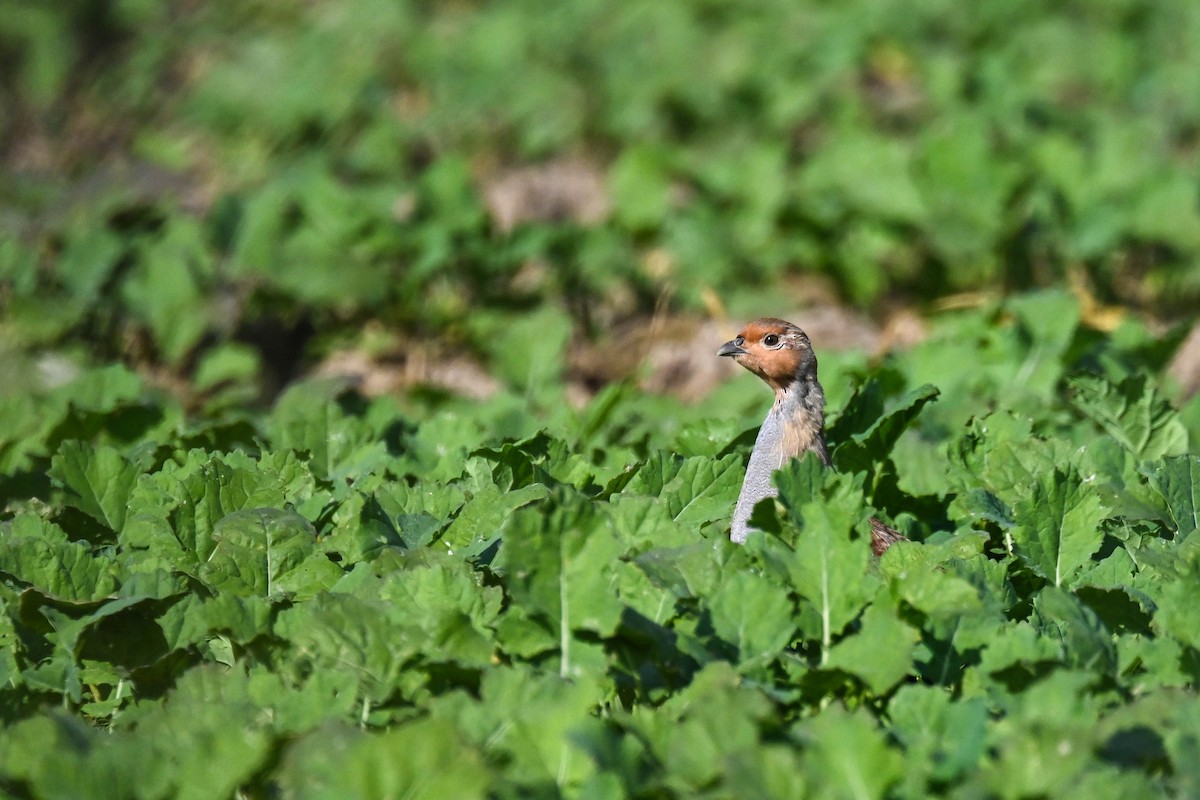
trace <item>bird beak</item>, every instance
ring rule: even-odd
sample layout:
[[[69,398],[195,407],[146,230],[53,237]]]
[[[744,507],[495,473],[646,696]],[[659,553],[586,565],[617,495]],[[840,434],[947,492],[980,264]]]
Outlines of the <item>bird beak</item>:
[[[748,352],[731,340],[723,344],[720,348],[717,353],[718,356],[735,356],[744,355]]]

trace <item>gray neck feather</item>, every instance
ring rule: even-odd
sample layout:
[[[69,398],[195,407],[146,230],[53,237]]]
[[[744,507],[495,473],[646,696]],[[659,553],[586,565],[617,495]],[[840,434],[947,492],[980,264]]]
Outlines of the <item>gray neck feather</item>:
[[[755,504],[764,498],[775,497],[778,493],[771,481],[772,472],[781,467],[791,458],[798,457],[810,450],[815,451],[824,465],[830,465],[823,431],[825,398],[822,388],[813,370],[811,375],[801,374],[787,387],[779,392],[761,427],[751,455],[743,485],[732,517],[731,540],[737,543],[744,543],[750,531],[749,518]]]

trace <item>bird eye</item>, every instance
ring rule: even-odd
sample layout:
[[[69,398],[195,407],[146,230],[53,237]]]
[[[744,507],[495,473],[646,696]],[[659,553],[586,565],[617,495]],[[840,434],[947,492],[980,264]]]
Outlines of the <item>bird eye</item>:
[[[774,334],[767,334],[763,339],[763,345],[770,347],[774,347],[778,345],[780,340],[778,335]]]

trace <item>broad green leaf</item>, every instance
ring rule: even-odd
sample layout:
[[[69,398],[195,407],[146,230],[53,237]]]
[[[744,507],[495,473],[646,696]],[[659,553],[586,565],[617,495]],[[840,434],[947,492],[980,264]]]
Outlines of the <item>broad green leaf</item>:
[[[261,358],[256,350],[243,344],[230,343],[215,347],[207,352],[197,365],[193,380],[197,389],[204,391],[215,391],[225,384],[252,384],[262,371]]]
[[[1093,487],[1082,480],[1075,467],[1071,466],[1064,472],[1056,469],[1043,475],[1034,483],[1029,497],[1018,501],[1013,507],[1016,526],[1010,531],[1017,555],[1035,571],[1057,586],[1071,583],[1071,579],[1099,547],[1104,535],[1100,525],[1108,513]]]
[[[544,431],[517,442],[505,442],[497,448],[482,448],[472,453],[471,456],[481,456],[494,463],[493,478],[497,486],[506,491],[538,483],[549,486],[557,483],[546,470],[551,447],[556,443]]]
[[[502,567],[506,573],[505,581],[514,603],[520,605],[530,617],[536,618],[559,638],[560,674],[564,677],[575,677],[578,667],[572,656],[577,631],[610,637],[618,623],[622,608],[608,565],[620,555],[620,547],[605,519],[576,496],[557,494],[557,504],[547,510],[527,509],[516,512],[507,530],[502,547]]]
[[[656,497],[665,504],[671,517],[683,525],[695,526],[728,516],[735,500],[744,472],[739,454],[731,454],[719,459],[701,456],[684,459],[659,451],[643,464],[623,490],[624,495],[646,495]]]
[[[1165,502],[1174,525],[1176,537],[1182,539],[1200,527],[1200,457],[1190,454],[1165,459],[1160,462],[1143,465],[1142,470],[1150,484]]]
[[[68,400],[74,408],[89,412],[102,414],[113,411],[121,405],[136,400],[142,393],[143,384],[137,374],[120,363],[84,371],[76,380],[59,390],[62,396]]]
[[[216,666],[192,668],[181,676],[166,702],[142,717],[133,734],[121,734],[120,748],[109,752],[110,764],[97,764],[100,769],[113,769],[129,756],[129,750],[144,749],[156,757],[146,759],[135,772],[143,795],[166,794],[185,800],[207,800],[231,796],[259,770],[270,755],[272,738],[264,729],[262,718],[264,710],[256,707],[248,694],[246,676],[239,670]],[[213,770],[213,764],[221,764],[220,770]]]
[[[490,776],[478,751],[465,745],[460,734],[452,725],[440,720],[417,720],[382,733],[370,733],[343,726],[328,726],[290,744],[283,754],[278,777],[283,796],[303,800],[334,800],[352,797],[361,800],[388,800],[401,797],[411,800],[439,800],[450,797],[467,799],[485,798]]]
[[[487,437],[486,429],[479,420],[455,411],[449,410],[425,420],[406,442],[406,450],[397,468],[408,472],[424,482],[447,483],[462,476],[468,453],[483,444]]]
[[[546,499],[550,492],[546,485],[532,484],[506,493],[495,486],[489,486],[466,502],[439,541],[454,552],[463,551],[475,556],[502,535],[518,509]]]
[[[393,572],[377,586],[359,588],[358,595],[367,597],[366,591],[392,605],[409,638],[426,642],[422,657],[430,661],[455,661],[464,665],[481,667],[489,664],[494,654],[491,629],[500,613],[502,593],[499,587],[484,587],[478,575],[467,563],[450,555],[432,551],[422,554],[422,564],[411,564],[401,572]],[[409,556],[406,561],[418,561]]]
[[[638,555],[633,562],[655,585],[670,591],[678,598],[697,598],[706,596],[715,591],[723,578],[719,571],[713,568],[714,561],[712,547],[708,542],[698,542],[693,544],[671,548],[654,548]]]
[[[839,470],[850,472],[865,470],[888,457],[900,436],[927,404],[937,399],[939,392],[934,386],[927,384],[909,392],[899,399],[893,409],[884,414],[879,396],[882,390],[877,382],[869,381],[854,394],[830,432],[831,441],[839,443],[832,455],[835,464]]]
[[[566,788],[576,784],[591,771],[590,761],[573,740],[572,729],[583,722],[596,700],[589,681],[565,679],[548,673],[514,667],[489,669],[480,681],[478,702],[469,702],[462,696],[448,698],[434,707],[434,719],[449,719],[488,758],[508,762],[511,779],[526,785],[550,784]]]
[[[382,601],[361,599],[347,594],[322,594],[281,612],[273,625],[273,633],[290,643],[289,659],[311,668],[344,671],[354,676],[361,696],[373,702],[383,702],[395,692],[401,671],[408,660],[420,652],[421,643],[407,638],[395,620],[393,609]]]
[[[495,374],[512,386],[537,396],[553,396],[556,392],[567,346],[571,335],[571,321],[562,310],[551,304],[541,304],[531,312],[518,315],[497,315],[485,314],[473,315],[469,321],[482,347],[488,354]]]
[[[883,695],[913,670],[913,648],[920,634],[900,620],[893,609],[877,600],[863,614],[860,629],[834,645],[825,666],[829,668],[839,668],[862,679],[875,695]]]
[[[199,577],[218,592],[229,592],[240,596],[253,595],[275,600],[286,594],[310,595],[333,584],[342,575],[341,570],[316,550],[315,532],[307,521],[294,512],[267,508],[252,508],[234,512],[217,521],[212,530],[213,550],[199,570]]]
[[[71,602],[90,602],[114,595],[118,587],[119,568],[108,547],[97,549],[84,542],[71,542],[60,528],[37,517],[26,515],[15,519],[7,531],[0,530],[0,570],[49,597]]]
[[[908,763],[928,772],[930,778],[941,781],[953,780],[978,765],[985,755],[987,744],[988,705],[982,698],[971,698],[955,702],[949,690],[940,687],[909,684],[899,688],[888,705],[888,731],[904,745]]]
[[[854,499],[845,492],[793,506],[792,494],[805,495],[808,490],[807,485],[793,486],[790,480],[791,472],[781,472],[778,477],[781,499],[787,507],[794,524],[801,528],[795,537],[794,550],[788,552],[781,548],[769,561],[788,576],[794,589],[804,597],[816,612],[819,630],[802,632],[807,636],[819,639],[822,647],[822,662],[827,658],[833,639],[865,606],[879,585],[879,579],[868,574],[869,546],[865,538],[851,539],[851,531],[857,519],[850,506]]]
[[[24,677],[27,682],[62,694],[63,698],[78,704],[82,700],[81,641],[90,628],[100,622],[142,602],[146,598],[118,598],[105,603],[98,608],[80,616],[69,614],[49,604],[42,605],[37,611],[53,630],[53,635],[48,637],[53,644],[54,651],[50,658],[24,673]]]
[[[800,520],[800,509],[805,503],[819,501],[823,496],[823,491],[829,483],[831,473],[814,454],[807,454],[803,457],[791,460],[773,474],[773,481],[786,498],[786,502],[794,519]],[[782,532],[785,537],[790,532],[785,528]]]
[[[623,602],[631,609],[657,625],[665,625],[675,613],[676,593],[651,580],[649,576],[634,563],[626,560],[620,560],[612,566],[617,587]],[[623,619],[623,624],[628,624],[628,619]]]
[[[951,562],[962,564],[962,569],[969,574],[982,557],[983,537],[972,534],[967,534],[940,546],[901,542],[891,546],[880,560],[880,570],[894,596],[926,614],[936,617],[947,617],[975,612],[983,608],[979,589],[958,573]]]
[[[56,270],[69,293],[87,302],[96,300],[110,273],[117,264],[124,249],[122,239],[106,226],[94,223],[85,223],[72,232],[65,250],[57,261]]]
[[[988,674],[995,674],[1015,665],[1031,667],[1041,662],[1058,662],[1064,653],[1061,642],[1048,638],[1042,630],[1027,622],[993,625],[990,631],[983,631],[984,635],[980,638],[987,644],[980,657],[979,669]]]
[[[749,672],[770,663],[789,643],[796,628],[794,606],[785,589],[768,581],[765,576],[757,576],[739,572],[727,576],[721,583],[716,593],[707,601],[715,633],[736,649],[738,671]]]
[[[1021,347],[1020,359],[1011,361],[1009,367],[1012,372],[1012,388],[1031,393],[1036,397],[1048,399],[1053,396],[1062,378],[1068,351],[1080,322],[1081,312],[1079,299],[1076,295],[1061,288],[1049,288],[1015,296],[1006,302],[1006,308],[1014,314],[1018,323],[1012,334]]]
[[[1060,670],[1029,686],[1024,691],[1009,698],[1008,719],[996,727],[1002,739],[981,771],[982,781],[990,793],[1017,797],[1040,796],[1056,797],[1066,795],[1093,765],[1095,724],[1099,711],[1092,697],[1082,689],[1096,678],[1087,672]]]
[[[184,217],[174,218],[162,238],[144,245],[137,264],[121,285],[121,295],[128,308],[149,327],[163,355],[170,364],[178,364],[197,343],[210,323],[210,312],[192,267],[210,259],[202,241],[203,234],[198,223]]]
[[[503,652],[513,657],[524,659],[530,659],[559,649],[561,645],[561,636],[559,631],[551,629],[543,620],[543,615],[520,606],[512,606],[506,610],[493,627],[496,632],[496,643]]]
[[[298,736],[311,731],[329,720],[361,718],[362,706],[355,694],[355,678],[349,674],[336,671],[316,671],[300,679],[289,671],[263,664],[251,667],[248,673],[247,694],[259,708],[270,710],[272,733]]]
[[[1164,456],[1181,454],[1187,449],[1187,432],[1176,413],[1144,374],[1130,376],[1115,385],[1098,376],[1090,375],[1077,375],[1069,381],[1069,401],[1075,410],[1093,421],[1129,450],[1142,459],[1156,459]]]
[[[216,635],[228,635],[236,644],[247,644],[256,637],[270,632],[272,608],[268,600],[260,596],[237,596],[231,593],[222,593],[210,598],[195,594],[187,594],[157,619],[168,650],[176,650],[199,644]]]
[[[307,454],[307,462],[315,475],[340,486],[383,465],[388,460],[387,445],[365,420],[345,413],[336,403],[333,395],[337,385],[321,385],[302,384],[291,389],[281,397],[271,415],[270,435],[273,445]]]
[[[637,708],[629,721],[647,743],[655,757],[664,763],[666,776],[683,792],[696,792],[705,787],[724,784],[732,791],[756,786],[757,779],[744,784],[736,780],[743,768],[752,772],[759,751],[764,747],[760,725],[770,718],[769,701],[763,693],[744,684],[732,666],[724,662],[714,662],[698,672],[689,686],[669,699],[654,713]]]
[[[1122,589],[1134,585],[1137,564],[1126,547],[1116,549],[1104,558],[1084,566],[1077,577],[1076,584],[1106,589]]]
[[[1112,634],[1099,620],[1095,614],[1072,593],[1058,587],[1046,587],[1040,591],[1034,601],[1034,619],[1042,635],[1062,643],[1063,654],[1062,659],[1070,666],[1097,672],[1103,675],[1115,674],[1116,654],[1112,641]]]
[[[198,563],[206,562],[214,550],[213,531],[215,525],[231,513],[245,509],[266,508],[277,509],[298,498],[293,492],[312,483],[302,464],[291,454],[264,456],[262,466],[243,456],[232,454],[224,456],[191,451],[177,473],[163,472],[150,482],[157,485],[158,501],[170,505],[159,512],[166,515],[175,536],[183,550]],[[148,524],[149,532],[153,535],[154,525]],[[147,495],[156,491],[148,486]]]
[[[1126,681],[1140,687],[1184,689],[1191,684],[1191,678],[1184,668],[1183,653],[1186,646],[1170,636],[1147,637],[1138,635],[1124,635],[1117,638],[1118,671],[1123,676],[1128,676]]]
[[[900,754],[890,749],[871,715],[864,710],[849,713],[834,705],[816,716],[797,725],[793,733],[805,744],[804,765],[813,782],[814,796],[839,800],[878,800],[884,797],[888,787],[903,775],[904,763]]]
[[[603,508],[611,520],[615,532],[625,544],[627,552],[636,552],[661,547],[679,547],[695,544],[698,540],[695,528],[681,524],[670,516],[669,508],[655,497],[619,494],[613,495]]]
[[[18,658],[23,660],[27,657],[14,623],[14,618],[18,612],[17,602],[11,602],[4,596],[0,594],[0,685],[17,688],[21,683],[20,675],[21,663]]]
[[[138,786],[146,783],[144,773],[139,773],[148,760],[132,753],[123,766],[109,755],[114,746],[109,736],[89,726],[79,718],[65,714],[50,713],[20,720],[0,735],[0,772],[9,780],[18,780],[30,787],[39,797],[76,798],[83,800],[109,800],[137,796]],[[98,773],[105,780],[96,781]]]
[[[970,420],[963,435],[951,448],[949,476],[952,484],[968,495],[957,503],[967,517],[989,519],[1004,528],[1011,527],[1011,506],[1018,498],[1027,497],[1031,486],[1055,468],[1065,463],[1073,463],[1077,457],[1069,442],[1040,438],[1032,431],[1032,419],[1014,414],[995,413]]]
[[[973,266],[989,278],[998,265],[991,266],[985,242],[993,241],[1002,229],[1005,209],[1013,182],[1020,174],[1014,163],[997,157],[992,148],[992,129],[984,114],[964,113],[955,115],[944,124],[930,127],[921,138],[921,153],[917,162],[916,176],[922,195],[930,209],[931,217],[930,233],[935,247],[952,263]],[[971,271],[960,279],[964,285],[979,272]],[[964,202],[963,197],[971,197],[970,202]]]
[[[912,178],[908,149],[901,141],[859,131],[844,131],[824,144],[807,163],[800,177],[800,188],[807,202],[822,216],[850,210],[896,222],[917,222],[925,218],[927,210]],[[872,175],[872,181],[862,181],[862,175]]]
[[[652,229],[661,224],[670,207],[670,173],[667,155],[654,147],[636,146],[625,150],[611,167],[608,180],[613,197],[617,219],[627,228],[636,231]]]
[[[1174,637],[1180,642],[1193,648],[1200,649],[1200,607],[1193,601],[1200,585],[1200,581],[1194,574],[1158,585],[1152,594],[1157,605],[1154,615],[1154,627],[1160,634]]]
[[[120,532],[124,526],[130,497],[135,482],[149,465],[144,457],[140,462],[132,462],[126,459],[114,448],[102,445],[94,447],[79,441],[67,441],[62,444],[53,458],[49,474],[68,489],[71,503],[115,532]]]

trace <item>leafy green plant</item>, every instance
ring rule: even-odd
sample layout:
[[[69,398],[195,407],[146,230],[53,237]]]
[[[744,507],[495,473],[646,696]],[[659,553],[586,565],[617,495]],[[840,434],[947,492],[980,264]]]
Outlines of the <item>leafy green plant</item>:
[[[1187,0],[1050,4],[601,2],[496,4],[28,2],[17,0],[0,15],[0,655],[0,794],[31,798],[300,797],[1200,797],[1197,576],[1200,400],[1177,408],[1162,374],[1187,325],[1159,331],[1093,301],[1189,312],[1200,294],[1195,132],[1200,124],[1200,7]],[[931,315],[923,342],[875,363],[819,342],[834,470],[803,460],[776,473],[780,500],[756,509],[757,534],[743,548],[727,542],[727,524],[765,396],[753,380],[731,381],[691,404],[638,391],[632,378],[602,387],[580,407],[569,361],[582,339],[703,309],[749,316],[792,304],[789,279],[814,274],[859,307],[971,292],[959,310]],[[429,389],[373,399],[308,370],[328,350],[378,338],[393,362],[426,354],[478,365],[494,385],[471,400]],[[567,158],[586,164],[607,211],[585,219],[555,205],[501,225],[487,188],[512,167]],[[863,537],[877,514],[910,538],[874,560]]]
[[[1193,789],[1198,623],[1194,610],[1200,462],[1187,451],[1187,427],[1146,375],[1075,374],[1061,341],[1087,332],[1047,326],[994,352],[1007,333],[965,340],[993,310],[948,316],[944,336],[871,372],[852,397],[835,388],[855,381],[855,359],[823,361],[836,418],[829,428],[836,471],[804,459],[778,472],[779,503],[758,508],[760,533],[742,547],[727,542],[728,515],[739,487],[745,452],[684,454],[698,440],[662,419],[714,420],[723,396],[686,411],[624,388],[608,391],[579,413],[566,407],[499,438],[485,421],[515,400],[416,411],[317,382],[294,388],[265,416],[181,423],[181,413],[126,371],[85,372],[60,391],[9,403],[7,437],[0,530],[0,777],[7,792],[30,796],[363,796],[694,795],[698,793],[867,797],[1169,796]],[[946,381],[943,392],[918,384],[937,360],[950,378],[966,341],[993,359],[987,371],[1008,381],[1007,407],[994,408],[993,383]],[[866,518],[883,510],[913,538],[873,560],[865,540]],[[1067,295],[1022,298],[999,312],[1020,333],[1022,307],[1070,309]],[[1115,339],[1098,344],[1110,365],[1122,362]],[[742,423],[726,421],[717,442],[738,440]],[[555,377],[513,374],[513,380],[553,387]],[[936,478],[919,467],[940,459]]]

